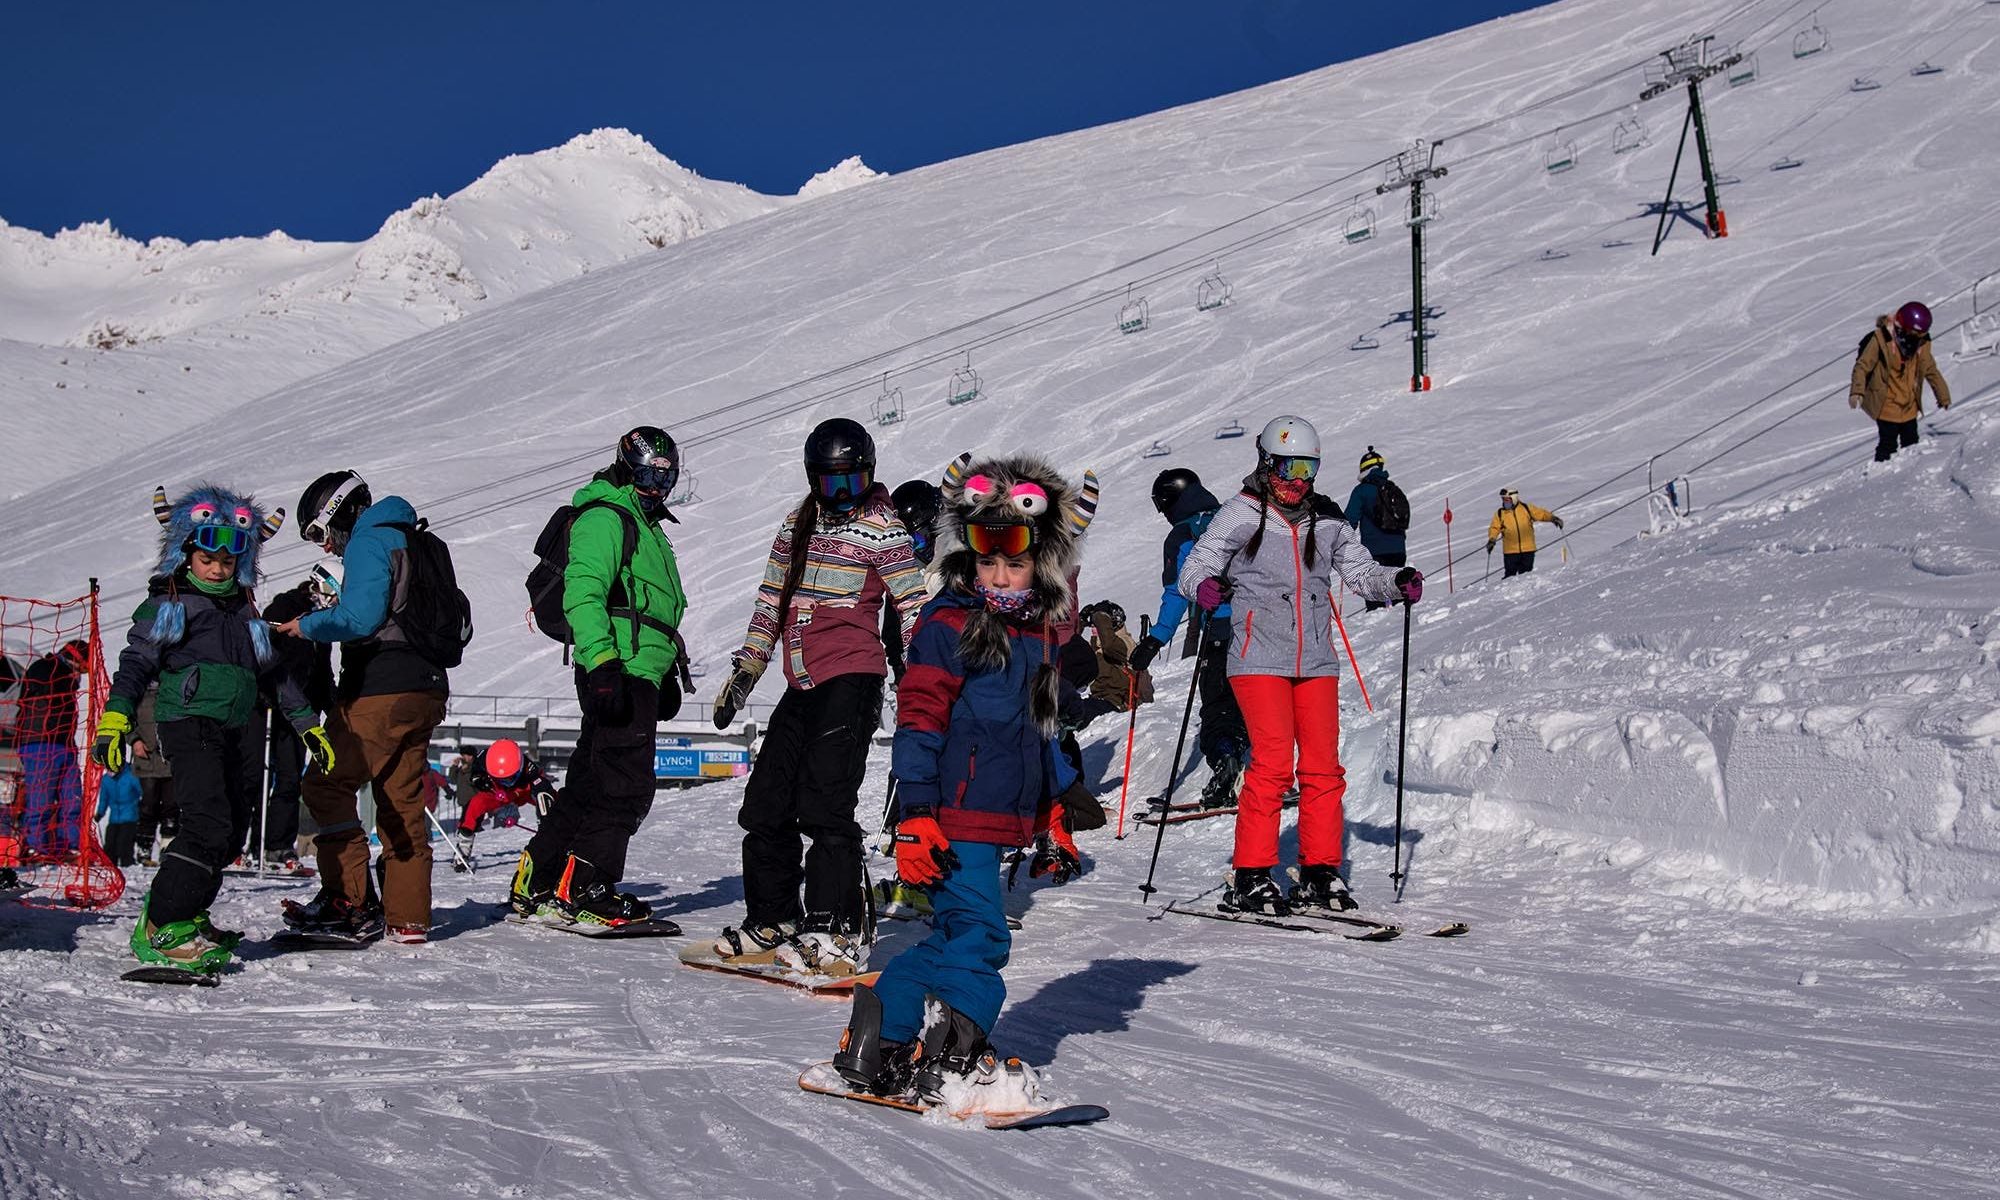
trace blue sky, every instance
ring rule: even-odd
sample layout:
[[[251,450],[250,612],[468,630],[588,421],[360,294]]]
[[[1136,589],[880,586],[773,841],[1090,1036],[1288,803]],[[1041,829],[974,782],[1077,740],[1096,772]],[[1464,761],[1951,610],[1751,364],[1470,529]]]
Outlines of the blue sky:
[[[0,219],[42,231],[107,217],[128,236],[202,238],[284,231],[304,238],[358,240],[419,195],[457,191],[504,155],[544,149],[597,126],[626,126],[700,174],[783,194],[850,154],[891,172],[1227,93],[1536,6],[1528,0],[1435,0],[1427,4],[1365,4],[1355,0],[1003,0],[686,3],[371,2],[319,4],[107,2],[16,5],[7,18],[0,74]]]

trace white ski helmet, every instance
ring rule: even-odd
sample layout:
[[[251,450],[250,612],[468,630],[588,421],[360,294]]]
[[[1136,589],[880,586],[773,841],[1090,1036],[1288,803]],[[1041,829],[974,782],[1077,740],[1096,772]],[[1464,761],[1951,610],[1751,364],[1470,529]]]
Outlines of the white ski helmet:
[[[1321,453],[1319,437],[1313,426],[1302,417],[1286,415],[1272,419],[1264,428],[1257,441],[1260,457],[1266,458],[1297,457],[1320,459]]]

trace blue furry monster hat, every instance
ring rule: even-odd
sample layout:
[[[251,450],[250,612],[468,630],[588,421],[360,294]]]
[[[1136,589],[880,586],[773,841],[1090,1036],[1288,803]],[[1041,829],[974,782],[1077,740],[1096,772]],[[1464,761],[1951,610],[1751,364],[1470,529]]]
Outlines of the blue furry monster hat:
[[[153,512],[163,528],[160,559],[155,574],[169,577],[186,564],[197,532],[205,526],[242,532],[242,550],[237,554],[235,582],[246,589],[254,585],[257,577],[257,554],[259,547],[282,527],[286,511],[280,507],[267,515],[252,498],[208,483],[196,486],[174,501],[168,502],[163,484],[153,494]]]

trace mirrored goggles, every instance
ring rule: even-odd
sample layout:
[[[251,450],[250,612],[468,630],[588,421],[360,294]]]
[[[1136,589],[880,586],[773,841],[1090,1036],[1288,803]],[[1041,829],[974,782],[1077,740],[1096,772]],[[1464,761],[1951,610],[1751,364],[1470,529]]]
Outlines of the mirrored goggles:
[[[651,460],[633,469],[634,487],[643,492],[666,494],[671,493],[678,479],[679,470],[676,463],[663,458]]]
[[[815,488],[819,496],[830,501],[854,501],[866,493],[872,483],[872,471],[860,471],[820,474],[814,477]]]
[[[1035,543],[1035,528],[1029,524],[969,524],[965,526],[966,541],[977,556],[1016,556],[1026,555]]]
[[[1271,463],[1270,472],[1277,478],[1287,480],[1310,480],[1314,478],[1319,466],[1319,460],[1315,458],[1287,456],[1274,458]]]
[[[243,555],[252,543],[252,532],[233,525],[205,524],[195,526],[188,539],[196,548],[212,554],[219,553],[237,556]]]

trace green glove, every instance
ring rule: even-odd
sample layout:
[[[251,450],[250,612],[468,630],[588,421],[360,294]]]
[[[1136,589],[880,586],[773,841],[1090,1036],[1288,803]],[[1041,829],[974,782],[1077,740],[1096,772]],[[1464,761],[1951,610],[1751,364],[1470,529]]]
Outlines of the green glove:
[[[108,771],[115,774],[122,770],[128,758],[127,746],[132,728],[130,718],[124,714],[114,710],[107,710],[99,722],[90,754],[93,761]]]
[[[335,765],[335,753],[325,728],[321,725],[315,725],[299,732],[309,757],[314,766],[323,774],[331,776]]]

